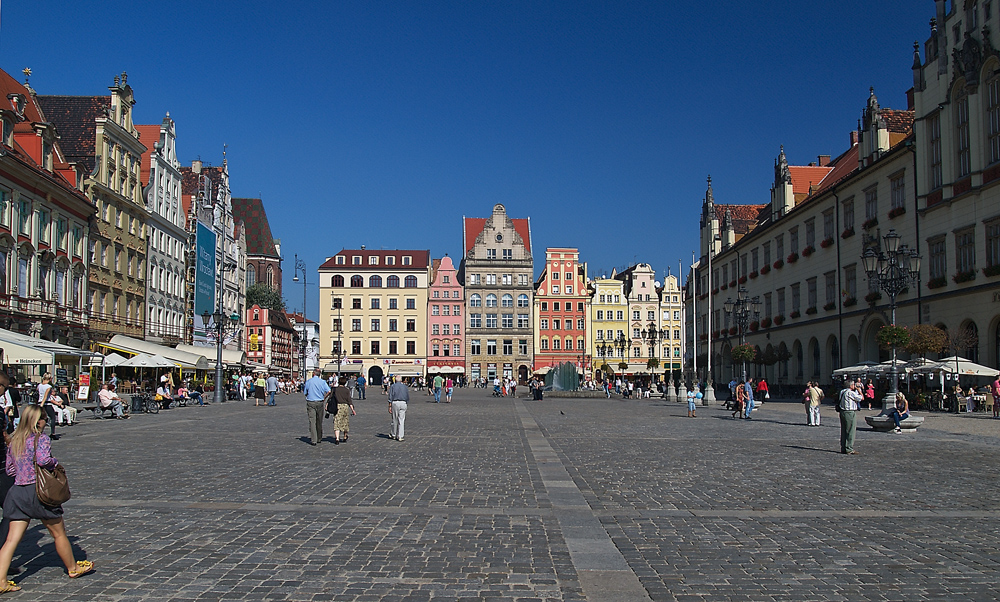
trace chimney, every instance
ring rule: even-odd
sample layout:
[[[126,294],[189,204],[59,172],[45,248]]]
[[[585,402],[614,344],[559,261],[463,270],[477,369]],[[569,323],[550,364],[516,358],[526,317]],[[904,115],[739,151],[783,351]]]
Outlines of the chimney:
[[[192,171],[196,174],[200,174],[202,170],[202,162],[200,159],[192,160]]]
[[[857,145],[859,141],[859,137],[857,131],[852,130],[850,133],[850,146],[853,147]]]
[[[818,166],[823,167],[829,165],[831,157],[830,155],[818,155]]]

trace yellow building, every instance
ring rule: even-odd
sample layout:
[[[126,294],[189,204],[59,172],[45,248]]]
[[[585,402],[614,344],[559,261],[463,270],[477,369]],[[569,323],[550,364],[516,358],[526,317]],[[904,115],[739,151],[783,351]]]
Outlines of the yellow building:
[[[428,286],[430,281],[430,253],[426,250],[367,250],[363,247],[357,250],[342,250],[319,267],[320,297],[320,351],[319,364],[326,373],[363,374],[371,386],[381,385],[383,378],[390,375],[405,378],[425,377],[426,371]]]
[[[659,327],[662,332],[660,355],[660,370],[665,372],[671,370],[679,371],[683,368],[684,342],[683,300],[677,276],[667,276],[662,287],[658,289],[660,305],[660,320]]]
[[[624,360],[624,354],[628,352],[628,348],[618,349],[615,343],[616,339],[626,336],[625,332],[628,327],[628,302],[623,292],[624,283],[616,278],[600,277],[590,281],[589,286],[592,293],[590,307],[592,328],[587,331],[593,334],[588,339],[593,359],[593,377],[597,380],[603,379],[602,372],[617,374],[621,372],[618,364]]]

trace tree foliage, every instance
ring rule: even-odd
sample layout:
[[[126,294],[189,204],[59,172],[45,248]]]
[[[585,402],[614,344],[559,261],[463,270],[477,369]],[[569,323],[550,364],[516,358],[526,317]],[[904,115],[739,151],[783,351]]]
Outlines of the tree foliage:
[[[282,311],[285,309],[285,303],[281,295],[276,289],[269,286],[267,284],[258,282],[247,287],[246,296],[246,305],[248,308],[254,305],[271,310]]]
[[[876,335],[876,340],[883,349],[890,349],[894,347],[899,348],[904,348],[909,343],[910,339],[909,333],[905,327],[897,326],[887,325],[880,328]]]
[[[947,348],[952,354],[957,356],[961,355],[971,348],[977,347],[979,343],[978,336],[973,328],[961,328],[949,329],[946,331],[947,341]]]
[[[647,360],[647,368],[656,370],[655,369],[659,367],[660,363],[658,358],[651,358]]]
[[[754,359],[756,352],[754,346],[748,343],[735,346],[731,349],[730,354],[733,362],[738,363],[750,362]]]
[[[935,326],[927,324],[918,324],[907,327],[910,337],[910,341],[905,347],[906,351],[912,354],[924,357],[929,353],[938,353],[945,350],[948,345],[948,335],[944,330]]]

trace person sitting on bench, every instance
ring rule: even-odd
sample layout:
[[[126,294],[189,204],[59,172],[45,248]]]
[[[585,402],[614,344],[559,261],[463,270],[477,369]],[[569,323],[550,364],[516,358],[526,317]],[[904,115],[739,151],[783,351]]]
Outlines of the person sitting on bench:
[[[902,420],[904,420],[909,417],[908,406],[908,402],[905,396],[902,392],[896,393],[895,406],[890,415],[895,425],[895,432],[898,433],[902,432],[900,424]]]
[[[109,389],[108,383],[104,383],[101,390],[98,395],[99,405],[101,410],[111,409],[114,412],[117,419],[124,419],[129,417],[123,414],[123,406],[121,398],[114,392]]]

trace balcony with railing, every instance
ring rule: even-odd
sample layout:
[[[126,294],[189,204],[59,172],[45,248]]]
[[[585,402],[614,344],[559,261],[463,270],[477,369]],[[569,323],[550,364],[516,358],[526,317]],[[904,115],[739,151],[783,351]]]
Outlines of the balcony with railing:
[[[55,300],[45,299],[38,297],[24,297],[14,294],[0,294],[0,312],[32,319],[32,320],[43,319],[66,323],[72,326],[87,326],[89,322],[88,314],[85,310],[64,305]]]

